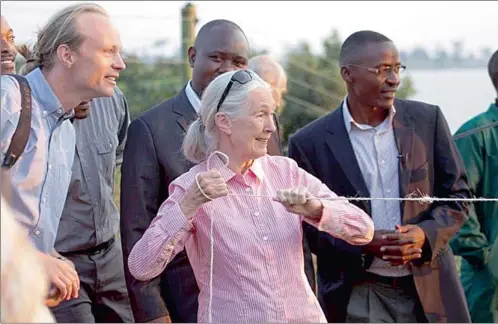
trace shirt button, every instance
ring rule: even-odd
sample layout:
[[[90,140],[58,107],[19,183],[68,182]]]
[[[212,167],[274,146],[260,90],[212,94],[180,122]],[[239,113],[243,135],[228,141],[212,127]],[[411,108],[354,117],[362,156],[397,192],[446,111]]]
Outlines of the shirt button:
[[[42,198],[42,202],[45,203],[46,202],[46,198],[44,198],[46,197]]]
[[[391,193],[391,190],[389,189],[388,188],[387,193]]]
[[[259,212],[255,212],[254,215],[254,216],[258,216],[261,214]]]
[[[50,170],[52,169],[52,165],[50,163],[48,166],[49,171]]]
[[[62,112],[63,112],[61,108],[60,108],[56,111],[60,114],[62,114]]]
[[[37,230],[33,233],[37,236],[40,235],[40,231],[38,230]]]
[[[382,160],[381,163],[384,164],[385,164],[385,160]]]
[[[43,116],[47,116],[47,111],[43,111],[42,114]]]
[[[246,192],[251,192],[251,188],[246,188]]]
[[[267,235],[266,237],[265,235],[263,238],[264,241],[267,241],[268,239]]]

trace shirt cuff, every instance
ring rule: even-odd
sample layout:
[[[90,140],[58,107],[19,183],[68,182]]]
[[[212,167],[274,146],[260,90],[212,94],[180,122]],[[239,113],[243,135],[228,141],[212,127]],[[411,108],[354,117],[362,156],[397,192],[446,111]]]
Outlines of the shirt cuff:
[[[177,243],[190,231],[194,228],[193,224],[193,220],[188,220],[186,216],[183,213],[178,203],[176,203],[168,209],[167,214],[166,213],[162,215],[160,224],[159,225],[162,230],[171,238],[168,243],[168,248],[163,251],[167,254],[171,253]]]
[[[315,221],[316,226],[320,231],[324,231],[329,233],[336,237],[342,238],[344,235],[344,221],[343,217],[336,217],[334,216],[330,207],[330,202],[326,201],[321,201],[323,206],[322,213],[319,221]]]
[[[373,222],[369,216],[356,206],[352,205],[345,201],[322,201],[324,207],[323,210],[322,215],[319,221],[309,222],[319,230],[326,232],[335,237],[343,240],[352,245],[363,245],[367,244],[373,239],[374,231],[374,226]]]

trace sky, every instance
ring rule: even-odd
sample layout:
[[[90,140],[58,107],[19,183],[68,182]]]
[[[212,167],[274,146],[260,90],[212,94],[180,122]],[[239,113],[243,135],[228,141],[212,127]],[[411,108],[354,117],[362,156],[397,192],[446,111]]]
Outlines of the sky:
[[[420,45],[431,51],[438,45],[450,51],[454,40],[463,41],[465,51],[478,54],[482,47],[498,48],[498,20],[496,16],[498,9],[497,1],[363,1],[219,1],[191,1],[196,5],[198,22],[197,30],[205,23],[211,20],[220,18],[232,20],[244,30],[253,47],[267,50],[277,57],[283,54],[287,48],[294,46],[301,40],[308,40],[314,50],[319,50],[323,40],[333,29],[337,29],[343,39],[353,32],[364,29],[370,29],[382,33],[392,39],[400,50],[408,50]],[[154,52],[165,52],[168,56],[177,51],[181,41],[180,12],[187,1],[95,1],[108,10],[119,29],[125,50],[144,51],[151,51],[151,46],[156,40],[167,39],[166,45],[156,48]],[[39,29],[57,9],[78,1],[1,1],[1,12],[8,20],[16,35],[16,43],[33,42],[36,38],[35,31]]]

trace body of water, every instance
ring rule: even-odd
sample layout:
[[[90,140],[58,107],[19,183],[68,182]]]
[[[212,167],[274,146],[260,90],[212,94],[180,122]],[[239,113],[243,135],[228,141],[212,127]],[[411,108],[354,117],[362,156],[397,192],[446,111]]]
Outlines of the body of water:
[[[450,69],[446,70],[424,70],[406,71],[405,73],[411,76],[414,82],[414,86],[417,92],[411,99],[438,105],[443,112],[453,133],[465,122],[474,116],[488,109],[489,105],[494,101],[497,95],[493,87],[486,69]]]

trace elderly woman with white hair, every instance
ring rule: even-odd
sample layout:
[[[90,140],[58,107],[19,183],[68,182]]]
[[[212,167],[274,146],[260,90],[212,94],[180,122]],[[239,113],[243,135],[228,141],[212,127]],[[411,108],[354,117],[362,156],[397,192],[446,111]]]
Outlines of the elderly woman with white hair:
[[[158,276],[178,252],[186,248],[200,290],[198,322],[327,322],[305,275],[303,261],[301,221],[305,221],[335,237],[356,245],[366,245],[373,237],[373,222],[368,215],[345,199],[339,198],[316,178],[298,167],[296,162],[286,157],[267,155],[267,142],[275,128],[272,116],[276,105],[267,84],[250,69],[222,74],[212,81],[202,96],[199,118],[189,128],[184,141],[183,151],[187,159],[198,164],[172,182],[169,188],[169,197],[161,206],[156,217],[142,237],[135,245],[128,259],[130,272],[138,280],[146,281]]]

